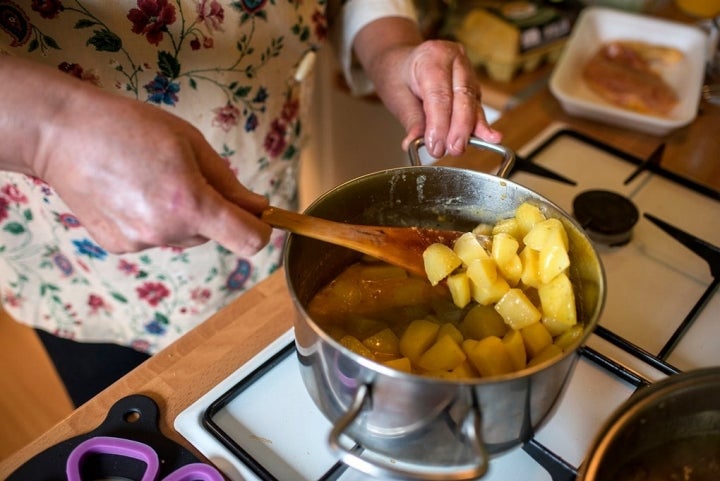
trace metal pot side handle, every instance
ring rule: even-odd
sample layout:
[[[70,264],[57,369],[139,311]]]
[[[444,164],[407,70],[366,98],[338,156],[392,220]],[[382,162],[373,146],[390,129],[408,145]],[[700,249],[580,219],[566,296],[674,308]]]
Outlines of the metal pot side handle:
[[[475,137],[471,137],[468,142],[469,145],[480,149],[489,150],[498,153],[503,156],[503,160],[496,174],[498,177],[507,178],[515,163],[515,153],[507,147],[497,144],[487,142]],[[411,142],[408,152],[412,166],[421,166],[422,164],[419,153],[420,148],[425,145],[424,138],[420,137]]]
[[[481,424],[479,415],[475,410],[469,409],[461,424],[462,432],[477,454],[477,463],[471,467],[450,473],[446,466],[440,466],[436,472],[428,468],[414,470],[401,468],[397,463],[385,462],[379,459],[366,459],[359,455],[361,444],[345,433],[346,430],[360,414],[366,406],[370,408],[370,388],[366,383],[359,387],[347,412],[340,417],[329,434],[328,443],[331,450],[340,456],[340,460],[346,465],[370,476],[377,477],[387,476],[398,479],[433,481],[464,481],[475,480],[485,475],[487,471],[489,462],[488,455],[481,437]],[[344,446],[339,439],[344,435],[348,436],[356,445],[351,450]]]

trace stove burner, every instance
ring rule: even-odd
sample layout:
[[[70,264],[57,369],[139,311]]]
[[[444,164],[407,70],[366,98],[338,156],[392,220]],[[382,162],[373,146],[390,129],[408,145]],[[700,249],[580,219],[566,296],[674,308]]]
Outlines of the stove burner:
[[[588,190],[577,195],[573,201],[573,215],[585,230],[590,238],[599,243],[610,246],[619,246],[627,244],[632,236],[632,229],[639,219],[639,212],[631,200],[615,192],[604,190]]]

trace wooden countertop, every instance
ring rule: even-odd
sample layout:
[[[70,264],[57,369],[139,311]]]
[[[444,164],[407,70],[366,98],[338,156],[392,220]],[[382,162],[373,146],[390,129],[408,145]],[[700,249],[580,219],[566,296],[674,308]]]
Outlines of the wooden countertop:
[[[0,479],[5,479],[18,467],[41,451],[74,436],[91,431],[101,424],[111,406],[118,400],[130,394],[144,394],[154,399],[160,408],[162,433],[194,451],[192,447],[172,428],[176,416],[205,393],[258,353],[268,344],[291,327],[294,314],[282,270],[274,274],[166,349],[156,355],[77,410],[42,436],[0,463]],[[720,107],[702,103],[697,120],[693,124],[660,138],[570,117],[565,115],[546,87],[529,100],[505,112],[495,126],[505,134],[503,143],[513,149],[519,149],[551,123],[559,121],[642,158],[648,156],[663,140],[667,143],[662,165],[669,169],[720,191]],[[488,171],[496,170],[497,159],[478,151],[472,151],[462,157],[441,159],[441,164]]]

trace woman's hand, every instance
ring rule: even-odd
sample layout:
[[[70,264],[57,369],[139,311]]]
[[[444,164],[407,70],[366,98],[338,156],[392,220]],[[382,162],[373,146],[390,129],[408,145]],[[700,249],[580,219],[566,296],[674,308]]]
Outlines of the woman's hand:
[[[14,68],[0,69],[3,78],[18,76],[10,85],[26,85],[29,95],[0,94],[5,110],[17,98],[13,111],[16,124],[28,127],[25,134],[13,136],[12,127],[0,118],[0,138],[16,146],[5,151],[25,154],[22,165],[0,153],[0,166],[36,176],[50,184],[98,244],[112,253],[133,252],[156,246],[190,247],[212,239],[239,255],[252,255],[268,242],[271,230],[257,215],[268,205],[266,199],[249,191],[238,182],[226,163],[210,146],[197,129],[175,116],[154,106],[111,94],[51,69],[3,59],[2,62],[12,62]]]
[[[461,45],[454,42],[436,40],[422,41],[416,25],[405,18],[384,18],[371,23],[358,32],[354,45],[356,55],[374,84],[378,95],[389,110],[403,125],[407,134],[402,144],[405,150],[416,137],[424,136],[427,151],[435,158],[448,154],[457,155],[464,151],[471,135],[496,144],[502,137],[499,132],[489,127],[481,103],[481,86]]]

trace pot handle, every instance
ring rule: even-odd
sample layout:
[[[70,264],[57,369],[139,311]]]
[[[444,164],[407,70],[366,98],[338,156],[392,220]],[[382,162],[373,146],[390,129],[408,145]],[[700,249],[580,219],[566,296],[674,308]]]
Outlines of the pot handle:
[[[377,477],[387,476],[401,479],[431,481],[444,481],[449,480],[447,466],[439,466],[437,472],[430,469],[405,469],[396,463],[386,462],[380,459],[365,459],[358,454],[362,447],[357,441],[351,439],[355,444],[354,448],[349,449],[340,442],[340,438],[343,434],[349,437],[345,431],[361,413],[366,405],[370,407],[370,388],[366,383],[359,387],[347,412],[339,418],[329,435],[328,441],[330,449],[340,456],[340,460],[345,464],[357,470],[370,476]],[[488,455],[482,439],[481,422],[478,409],[469,409],[467,414],[460,424],[462,433],[466,436],[468,442],[477,454],[477,463],[471,467],[452,473],[452,479],[456,481],[475,480],[485,475],[488,468]]]
[[[475,137],[470,137],[468,144],[480,149],[490,150],[503,155],[503,161],[496,174],[498,177],[507,178],[515,162],[515,155],[513,151],[507,147],[497,144],[487,142]],[[425,145],[424,138],[420,137],[411,142],[408,152],[412,166],[421,166],[422,162],[419,155],[419,149]]]

